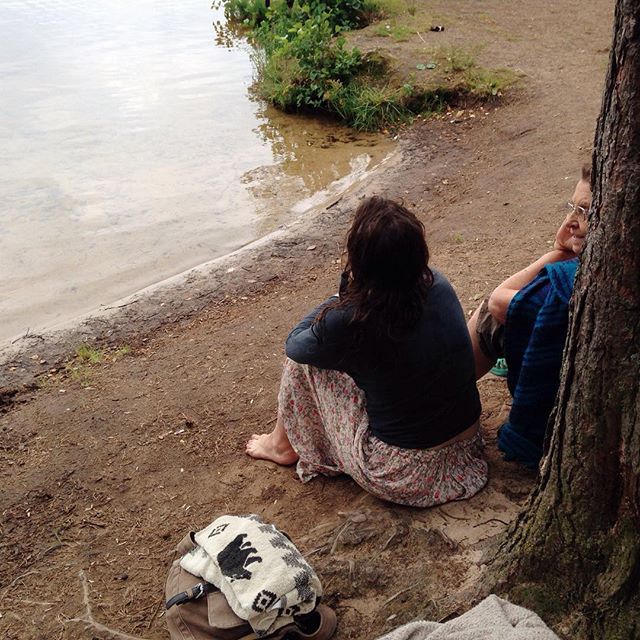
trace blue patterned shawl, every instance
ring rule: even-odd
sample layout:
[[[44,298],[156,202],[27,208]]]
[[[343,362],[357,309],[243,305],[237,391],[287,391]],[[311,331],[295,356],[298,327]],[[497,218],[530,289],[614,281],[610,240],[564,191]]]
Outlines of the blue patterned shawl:
[[[546,427],[558,390],[562,357],[568,326],[568,307],[579,259],[575,259],[547,264],[535,279],[516,294],[509,306],[505,328],[505,355],[508,366],[508,387],[514,399],[508,421],[499,429],[498,446],[508,460],[516,460],[530,467],[537,467],[541,457]]]

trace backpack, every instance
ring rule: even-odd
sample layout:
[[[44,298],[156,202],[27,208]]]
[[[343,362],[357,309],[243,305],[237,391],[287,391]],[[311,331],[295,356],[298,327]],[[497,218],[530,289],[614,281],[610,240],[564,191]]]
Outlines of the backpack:
[[[177,547],[178,559],[173,562],[166,583],[166,618],[171,640],[250,640],[259,638],[300,640],[306,638],[325,640],[332,636],[337,624],[334,611],[318,603],[323,592],[318,577],[287,536],[255,515],[243,516],[222,516],[200,532],[187,534]]]

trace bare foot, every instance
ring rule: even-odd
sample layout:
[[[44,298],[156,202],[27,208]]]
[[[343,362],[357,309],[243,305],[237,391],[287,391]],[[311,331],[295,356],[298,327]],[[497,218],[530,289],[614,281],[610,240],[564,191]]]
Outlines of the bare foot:
[[[246,446],[246,453],[250,456],[257,459],[263,459],[275,462],[280,465],[287,466],[294,464],[299,457],[288,441],[277,437],[273,432],[268,434],[253,434]]]

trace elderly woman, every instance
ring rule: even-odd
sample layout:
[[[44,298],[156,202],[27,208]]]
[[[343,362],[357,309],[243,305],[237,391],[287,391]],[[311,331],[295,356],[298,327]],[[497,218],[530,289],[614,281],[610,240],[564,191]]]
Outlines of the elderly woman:
[[[587,214],[591,204],[591,166],[585,165],[568,206],[570,210],[557,233],[553,249],[522,270],[502,282],[474,313],[468,323],[476,364],[476,377],[481,378],[498,358],[504,358],[508,366],[508,384],[513,400],[508,420],[499,430],[498,446],[508,460],[514,460],[536,469],[543,454],[543,445],[549,419],[559,387],[563,350],[568,328],[569,306],[580,255],[583,249],[588,228]]]
[[[347,237],[347,258],[339,295],[333,296],[309,313],[291,332],[286,343],[287,356],[279,394],[277,423],[272,433],[252,436],[245,449],[250,456],[288,465],[297,462],[297,473],[303,482],[317,475],[349,474],[363,489],[390,502],[423,507],[471,497],[487,483],[487,470],[479,428],[480,403],[475,381],[473,352],[459,300],[445,277],[428,266],[429,255],[422,223],[401,204],[379,197],[371,197],[360,203]]]

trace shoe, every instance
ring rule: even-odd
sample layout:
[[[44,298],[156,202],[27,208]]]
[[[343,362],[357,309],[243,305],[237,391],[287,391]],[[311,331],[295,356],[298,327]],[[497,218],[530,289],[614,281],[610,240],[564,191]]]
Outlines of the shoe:
[[[297,630],[293,632],[295,637],[302,639],[315,640],[329,640],[333,635],[337,627],[337,618],[335,612],[329,607],[320,603],[312,613],[305,615],[305,623],[299,626]],[[308,627],[310,627],[316,630],[309,630]]]
[[[337,627],[337,618],[335,613],[330,607],[320,604],[311,613],[300,616],[296,616],[297,621],[280,628],[272,635],[264,637],[264,640],[329,640],[333,635]]]
[[[496,362],[494,366],[490,369],[490,373],[499,377],[507,377],[508,373],[508,367],[505,358],[499,358]]]

